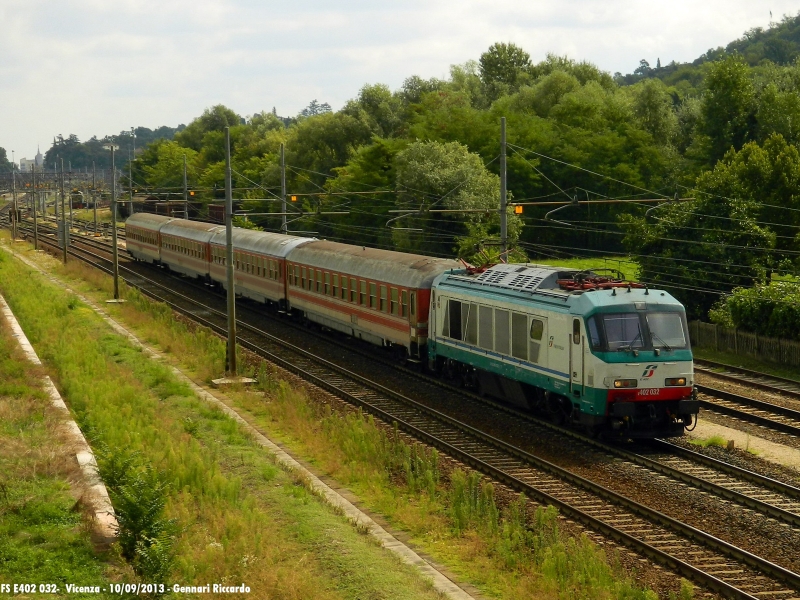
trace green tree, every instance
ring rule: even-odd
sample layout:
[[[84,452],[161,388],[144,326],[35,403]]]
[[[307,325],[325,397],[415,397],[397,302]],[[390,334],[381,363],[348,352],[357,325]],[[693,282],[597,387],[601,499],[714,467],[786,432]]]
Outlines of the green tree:
[[[496,244],[499,234],[499,178],[487,170],[481,158],[459,143],[413,142],[396,157],[396,180],[399,193],[397,205],[399,209],[420,210],[420,215],[395,220],[393,235],[396,246],[399,250],[431,253],[441,255],[452,255],[454,250],[463,258],[474,259],[477,247],[492,238]],[[508,219],[509,244],[514,245],[519,236],[521,221],[511,213]],[[426,212],[432,209],[467,210],[485,209],[487,213],[472,212],[460,214]]]
[[[755,117],[755,91],[748,66],[740,55],[730,55],[712,64],[709,69],[705,82],[706,88],[701,109],[702,119],[700,123],[700,131],[707,136],[707,156],[711,165],[723,157],[730,148],[739,149],[752,137]]]
[[[206,145],[204,141],[205,136],[212,132],[223,132],[226,127],[233,127],[242,123],[242,118],[233,111],[223,105],[217,105],[205,110],[201,116],[194,120],[182,131],[175,136],[175,140],[181,145],[192,149],[199,152]]]
[[[4,148],[0,147],[0,173],[10,173],[12,169],[11,163],[8,159],[6,151]]]
[[[487,96],[492,99],[496,99],[501,95],[516,91],[523,80],[527,80],[528,72],[531,66],[530,55],[521,48],[512,43],[496,43],[480,56],[479,62],[481,79],[487,91]]]
[[[181,147],[176,141],[161,140],[148,146],[140,159],[135,162],[141,165],[141,169],[136,171],[142,173],[144,182],[149,186],[162,189],[169,188],[176,190],[183,189],[183,173],[184,157],[186,158],[187,172],[187,179],[191,187],[197,179],[198,171],[196,164],[198,153],[190,148]]]
[[[648,79],[633,88],[634,95],[633,106],[634,112],[642,128],[651,134],[656,142],[661,145],[665,145],[671,142],[677,130],[677,118],[673,108],[672,98],[666,87],[659,79]]]

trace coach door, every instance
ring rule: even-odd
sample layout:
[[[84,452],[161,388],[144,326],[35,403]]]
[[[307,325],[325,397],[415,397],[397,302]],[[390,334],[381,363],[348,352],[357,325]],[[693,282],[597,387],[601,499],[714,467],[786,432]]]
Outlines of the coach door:
[[[580,396],[583,394],[584,365],[584,355],[583,348],[585,339],[582,331],[581,320],[577,318],[573,318],[569,343],[570,371],[570,391],[576,396]]]

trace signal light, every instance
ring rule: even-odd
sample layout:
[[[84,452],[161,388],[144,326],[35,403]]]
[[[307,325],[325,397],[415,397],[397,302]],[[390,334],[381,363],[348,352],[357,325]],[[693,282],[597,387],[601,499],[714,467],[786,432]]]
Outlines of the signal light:
[[[296,195],[292,195],[291,198],[291,202],[295,202],[297,201],[297,197]]]
[[[514,214],[522,214],[523,212],[523,206],[519,205],[515,205],[514,208]]]

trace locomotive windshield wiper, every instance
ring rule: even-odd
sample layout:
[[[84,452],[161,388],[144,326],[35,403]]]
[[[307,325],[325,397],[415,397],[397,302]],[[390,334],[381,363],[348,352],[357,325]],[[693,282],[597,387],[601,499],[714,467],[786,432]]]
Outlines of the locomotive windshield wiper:
[[[656,334],[651,331],[651,336],[661,342],[662,345],[664,349],[668,351],[672,351],[672,348],[661,338]]]
[[[637,340],[641,340],[642,336],[642,334],[640,330],[636,337],[631,340],[628,344],[619,346],[617,350],[624,351],[629,351],[633,350],[633,345]]]

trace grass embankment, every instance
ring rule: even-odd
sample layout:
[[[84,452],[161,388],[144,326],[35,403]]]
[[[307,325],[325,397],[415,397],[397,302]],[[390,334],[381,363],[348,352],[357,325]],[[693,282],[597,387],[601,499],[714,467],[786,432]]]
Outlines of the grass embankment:
[[[587,270],[614,269],[622,272],[627,280],[637,281],[639,273],[639,266],[634,262],[623,258],[613,257],[597,257],[595,258],[557,259],[551,259],[533,260],[530,262],[537,262],[554,266]]]
[[[243,433],[239,425],[219,411],[196,399],[187,386],[177,381],[166,366],[146,358],[73,296],[49,284],[0,251],[0,288],[41,356],[55,372],[58,385],[93,447],[100,450],[101,467],[120,518],[130,525],[123,536],[120,552],[128,558],[143,582],[161,581],[190,585],[216,583],[248,585],[256,597],[314,598],[433,598],[437,596],[415,571],[388,554],[310,494],[302,482],[276,467],[272,458]],[[194,342],[208,346],[214,339],[199,337]]]
[[[266,364],[258,367],[259,391],[238,390],[228,394],[233,406],[264,431],[300,455],[309,458],[316,467],[356,492],[366,506],[383,514],[394,527],[407,531],[416,544],[488,595],[507,598],[647,598],[655,596],[635,586],[617,567],[608,564],[604,553],[586,539],[568,539],[562,533],[554,510],[534,509],[519,500],[499,509],[492,486],[473,475],[442,470],[435,454],[416,449],[358,413],[342,414],[294,389]],[[207,380],[223,371],[224,341],[178,322],[167,308],[153,303],[123,286],[123,294],[130,302],[110,309],[144,339],[166,351],[198,380]],[[222,478],[233,472],[241,478],[255,470],[253,456],[233,425],[219,413],[174,392],[157,403],[163,429],[175,430],[175,435],[193,445],[182,452],[183,461],[198,462],[194,454],[211,448],[220,466],[208,465]],[[108,294],[108,280],[96,272],[72,263],[66,273],[83,292]],[[138,409],[128,409],[122,414],[149,433],[146,445],[139,437],[125,436],[123,442],[140,446],[142,454],[152,447],[150,418]],[[317,527],[307,515],[297,515],[296,520],[285,523],[300,540],[319,535]],[[186,569],[180,558],[197,551],[196,533],[189,529],[178,544],[178,570]],[[170,502],[177,507],[176,492],[199,476],[198,469],[189,469],[194,476],[180,478],[173,486]],[[240,497],[257,495],[264,482],[254,479],[240,486]],[[302,564],[314,570],[327,564],[313,553]],[[235,528],[227,542],[235,552],[243,528]],[[341,542],[337,535],[325,537],[339,559]],[[304,487],[289,487],[298,501],[309,501]],[[150,460],[160,467],[171,458],[157,454]],[[264,466],[262,478],[276,477],[275,467]],[[187,516],[174,509],[167,513],[185,523]],[[170,468],[180,474],[188,467],[179,462]],[[52,270],[64,276],[61,265],[52,260]],[[681,596],[691,597],[690,586],[684,584]],[[228,517],[216,514],[211,522],[226,521]],[[237,568],[237,560],[219,569]],[[194,535],[195,546],[184,541]],[[258,550],[251,553],[261,561]]]
[[[0,316],[0,583],[15,584],[55,584],[63,596],[66,583],[99,586],[122,575],[119,568],[96,553],[90,540],[90,528],[81,506],[70,490],[70,481],[76,481],[80,475],[75,457],[65,445],[61,415],[52,406],[41,385],[42,369],[35,367],[25,359],[4,319]],[[94,595],[80,595],[70,597],[89,597]]]

